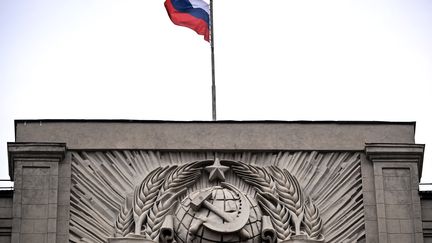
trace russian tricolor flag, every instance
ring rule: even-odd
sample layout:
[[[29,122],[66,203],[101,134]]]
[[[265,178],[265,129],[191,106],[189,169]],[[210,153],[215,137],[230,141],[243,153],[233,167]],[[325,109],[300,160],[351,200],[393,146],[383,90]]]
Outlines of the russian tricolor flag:
[[[174,24],[190,28],[197,32],[198,34],[203,35],[205,40],[209,42],[209,19],[210,21],[209,12],[209,5],[202,0],[166,0],[165,5],[166,9],[171,20]]]

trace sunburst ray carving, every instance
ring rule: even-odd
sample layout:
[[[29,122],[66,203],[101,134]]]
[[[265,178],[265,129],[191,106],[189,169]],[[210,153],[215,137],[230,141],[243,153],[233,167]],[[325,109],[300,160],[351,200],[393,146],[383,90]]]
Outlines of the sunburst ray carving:
[[[108,237],[125,234],[129,230],[134,227],[129,219],[134,212],[128,207],[123,207],[127,195],[133,195],[135,187],[141,183],[150,172],[160,167],[188,164],[196,161],[209,160],[213,159],[213,152],[168,152],[137,150],[116,150],[112,151],[78,151],[72,152],[72,178],[71,201],[70,230],[70,242],[87,242],[106,243]],[[295,178],[304,194],[309,196],[308,201],[314,204],[308,204],[308,221],[317,223],[308,225],[313,228],[321,225],[326,242],[333,242],[356,241],[364,238],[365,232],[361,180],[360,153],[352,152],[319,152],[311,151],[291,152],[283,151],[281,152],[246,152],[218,153],[220,160],[230,160],[241,161],[245,163],[265,167],[275,165],[277,172],[286,171]],[[227,172],[227,179],[245,193],[256,195],[251,186],[244,182],[232,172]],[[210,185],[206,173],[190,187],[187,193]],[[315,210],[319,211],[322,222],[316,221],[314,217]],[[248,178],[250,182],[261,185],[260,181],[255,178]],[[264,188],[270,192],[278,186],[276,181],[274,186]],[[120,214],[123,218],[117,219]]]

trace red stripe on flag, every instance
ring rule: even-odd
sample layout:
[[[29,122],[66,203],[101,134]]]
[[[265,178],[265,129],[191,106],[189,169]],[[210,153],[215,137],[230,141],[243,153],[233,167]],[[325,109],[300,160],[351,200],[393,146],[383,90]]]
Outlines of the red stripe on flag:
[[[207,23],[203,20],[195,17],[189,14],[180,12],[176,10],[173,6],[171,2],[171,0],[166,0],[165,3],[164,3],[169,16],[172,22],[177,25],[187,27],[194,30],[196,32],[201,35],[203,35],[205,40],[209,42],[209,27]]]

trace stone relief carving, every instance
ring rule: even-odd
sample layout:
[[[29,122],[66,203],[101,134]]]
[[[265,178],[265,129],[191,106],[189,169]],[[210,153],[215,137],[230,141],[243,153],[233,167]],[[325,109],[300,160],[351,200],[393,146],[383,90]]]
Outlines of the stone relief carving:
[[[111,152],[77,152],[72,155],[73,177],[71,223],[71,242],[103,242],[118,243],[141,242],[273,242],[354,242],[364,237],[364,218],[362,210],[360,162],[359,153],[330,153],[304,152],[292,153],[288,152],[272,153],[219,153],[215,160],[211,153],[166,153],[139,151],[115,151]]]

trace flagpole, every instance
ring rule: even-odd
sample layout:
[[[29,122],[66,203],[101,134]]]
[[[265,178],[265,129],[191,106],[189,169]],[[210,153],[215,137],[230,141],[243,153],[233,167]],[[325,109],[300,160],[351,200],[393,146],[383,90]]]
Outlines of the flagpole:
[[[213,0],[210,0],[210,37],[211,55],[212,75],[212,120],[215,121],[217,120],[216,111],[216,93],[215,74],[215,64],[214,45],[214,33],[213,14]]]

